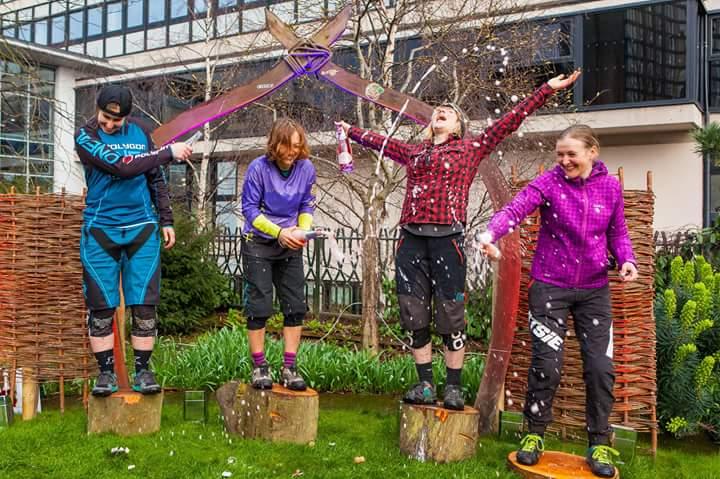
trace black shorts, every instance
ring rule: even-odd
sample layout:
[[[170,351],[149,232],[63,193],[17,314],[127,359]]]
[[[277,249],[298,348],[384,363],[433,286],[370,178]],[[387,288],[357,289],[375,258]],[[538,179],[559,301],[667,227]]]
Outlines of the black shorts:
[[[276,240],[268,240],[257,238],[249,239],[243,238],[241,248],[241,252],[244,276],[243,300],[245,314],[249,317],[267,318],[273,314],[273,284],[277,293],[282,313],[286,316],[293,314],[305,314],[308,310],[305,298],[305,282],[303,264],[302,250],[296,251],[281,247]]]
[[[464,237],[463,233],[440,237],[431,237],[415,235],[402,229],[396,253],[396,280],[401,326],[407,330],[423,329],[429,326],[434,315],[436,332],[440,334],[450,334],[464,330],[466,324],[464,315],[465,305],[465,292],[466,260],[464,252]]]

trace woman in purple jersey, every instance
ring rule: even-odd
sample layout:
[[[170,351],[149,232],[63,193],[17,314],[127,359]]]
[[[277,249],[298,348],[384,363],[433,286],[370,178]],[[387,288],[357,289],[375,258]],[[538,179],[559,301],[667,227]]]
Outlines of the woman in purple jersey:
[[[622,187],[617,179],[608,175],[605,165],[598,160],[599,143],[591,127],[579,124],[563,131],[556,143],[556,166],[534,180],[509,203],[492,217],[485,232],[480,235],[484,253],[495,258],[497,250],[493,243],[522,222],[531,213],[540,207],[541,222],[536,251],[533,259],[529,292],[529,317],[532,340],[532,359],[528,377],[528,389],[524,409],[529,432],[522,440],[517,456],[519,462],[526,465],[535,465],[542,454],[544,431],[552,420],[552,400],[560,382],[568,313],[573,314],[576,335],[581,346],[586,390],[586,417],[589,445],[586,459],[594,474],[601,477],[613,477],[615,473],[612,458],[618,452],[608,446],[610,436],[609,417],[614,401],[613,390],[614,380],[611,306],[608,281],[608,249],[618,263],[622,281],[633,281],[639,276],[625,220]]]
[[[283,333],[285,350],[281,379],[283,385],[294,390],[306,390],[306,384],[296,368],[295,360],[301,336],[302,323],[308,309],[305,300],[305,284],[303,266],[302,249],[305,244],[304,233],[312,228],[315,197],[311,191],[316,179],[315,169],[308,157],[310,153],[304,130],[301,125],[291,119],[283,118],[273,124],[268,140],[266,153],[250,163],[245,178],[242,194],[242,211],[245,218],[241,252],[245,278],[244,293],[244,309],[248,319],[248,337],[253,362],[252,387],[259,389],[272,389],[272,377],[264,353],[265,322],[273,313],[273,284],[277,293],[284,319]]]

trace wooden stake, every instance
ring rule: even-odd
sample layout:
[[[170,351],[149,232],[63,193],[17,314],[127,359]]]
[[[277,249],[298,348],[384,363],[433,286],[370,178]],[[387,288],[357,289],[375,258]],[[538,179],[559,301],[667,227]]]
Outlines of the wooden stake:
[[[38,385],[34,369],[30,368],[23,368],[23,381],[22,385],[23,389],[22,400],[22,420],[30,420],[36,417],[38,398]]]

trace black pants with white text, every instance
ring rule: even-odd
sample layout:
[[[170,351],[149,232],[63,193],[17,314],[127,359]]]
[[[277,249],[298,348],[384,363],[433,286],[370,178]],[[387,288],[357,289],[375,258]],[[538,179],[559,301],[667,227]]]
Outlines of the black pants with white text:
[[[611,306],[608,286],[592,289],[576,289],[562,288],[534,280],[529,289],[529,324],[532,341],[532,359],[528,377],[528,389],[524,409],[524,414],[531,433],[543,433],[552,420],[552,402],[561,378],[568,314],[573,313],[575,333],[581,348],[586,397],[586,421],[590,445],[609,444],[610,433],[609,418],[614,403],[613,388],[615,379],[612,360],[613,351]]]

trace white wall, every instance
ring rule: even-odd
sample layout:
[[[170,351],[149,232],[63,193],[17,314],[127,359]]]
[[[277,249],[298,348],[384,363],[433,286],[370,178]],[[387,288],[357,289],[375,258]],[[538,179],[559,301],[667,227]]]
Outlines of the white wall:
[[[80,75],[77,71],[64,67],[56,68],[55,85],[54,140],[54,191],[59,192],[64,188],[69,193],[81,194],[85,185],[82,167],[74,151],[74,138],[75,92],[74,88],[75,80]]]
[[[601,152],[601,157],[611,172],[616,172],[619,166],[623,166],[626,189],[646,189],[647,171],[652,171],[653,183],[653,190],[656,196],[655,201],[654,229],[668,231],[682,229],[692,226],[702,226],[702,218],[703,206],[702,199],[703,169],[702,158],[693,152],[693,144],[689,141],[679,143],[603,146]]]

